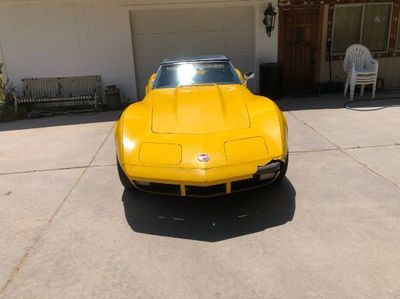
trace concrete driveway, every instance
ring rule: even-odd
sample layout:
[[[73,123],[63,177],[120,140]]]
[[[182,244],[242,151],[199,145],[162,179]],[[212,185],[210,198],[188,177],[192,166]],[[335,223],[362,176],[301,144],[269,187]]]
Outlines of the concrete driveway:
[[[400,298],[400,107],[392,107],[376,111],[364,112],[352,111],[341,108],[343,101],[316,99],[293,99],[281,102],[289,121],[291,160],[286,180],[279,186],[211,200],[191,200],[124,192],[117,176],[112,130],[117,114],[112,112],[89,115],[64,116],[0,124],[0,298],[223,298],[301,298],[316,297],[339,298]]]

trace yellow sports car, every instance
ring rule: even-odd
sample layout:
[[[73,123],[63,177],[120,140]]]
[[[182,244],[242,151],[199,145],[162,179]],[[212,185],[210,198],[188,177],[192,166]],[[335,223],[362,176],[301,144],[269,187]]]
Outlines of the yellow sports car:
[[[266,98],[252,94],[246,86],[247,80],[253,77],[252,73],[243,74],[234,68],[230,60],[224,56],[204,56],[198,57],[163,60],[157,73],[151,76],[146,89],[146,95],[142,101],[131,105],[125,110],[115,126],[115,140],[117,152],[117,165],[121,182],[126,189],[136,189],[157,193],[186,196],[207,197],[225,194],[267,185],[281,180],[285,175],[288,165],[287,124],[285,117],[274,102]]]

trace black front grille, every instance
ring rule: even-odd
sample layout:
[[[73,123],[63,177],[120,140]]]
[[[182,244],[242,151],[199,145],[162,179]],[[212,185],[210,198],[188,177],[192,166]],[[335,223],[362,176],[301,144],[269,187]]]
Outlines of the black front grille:
[[[175,195],[180,195],[180,185],[169,184],[155,183],[150,183],[150,185],[143,185],[137,184],[137,187],[142,190],[145,191],[159,193]]]
[[[272,180],[260,180],[253,178],[248,179],[234,182],[231,183],[231,191],[234,192],[249,189],[261,187],[267,185]]]
[[[187,196],[198,197],[211,197],[226,194],[226,184],[216,184],[218,185],[206,186],[194,186],[186,185],[185,188]],[[173,195],[181,195],[180,185],[173,184],[153,183],[149,183],[149,185],[136,184],[137,187],[143,191]],[[265,180],[260,180],[255,178],[245,179],[246,180],[236,181],[231,183],[231,192],[235,192],[250,189],[256,188],[268,185],[273,179]]]
[[[226,192],[226,184],[217,184],[219,185],[205,186],[186,186],[186,194],[189,196],[205,196],[203,197],[218,195],[227,193]]]

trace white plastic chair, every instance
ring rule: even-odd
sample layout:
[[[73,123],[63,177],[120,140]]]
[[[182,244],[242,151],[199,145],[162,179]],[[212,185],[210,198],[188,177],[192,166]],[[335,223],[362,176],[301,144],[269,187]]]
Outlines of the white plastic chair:
[[[356,44],[348,47],[346,51],[345,60],[344,58],[343,68],[347,75],[344,92],[344,97],[346,97],[348,88],[350,85],[350,100],[353,101],[354,97],[354,91],[357,84],[361,85],[360,95],[363,96],[364,90],[365,85],[372,84],[372,99],[375,99],[376,85],[379,65],[378,61],[373,58],[370,52],[367,47],[360,45]]]

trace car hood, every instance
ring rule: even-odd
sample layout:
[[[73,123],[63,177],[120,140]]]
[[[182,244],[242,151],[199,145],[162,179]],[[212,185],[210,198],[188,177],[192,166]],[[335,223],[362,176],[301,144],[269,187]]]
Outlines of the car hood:
[[[175,88],[161,89],[156,89],[151,92],[153,97],[152,118],[152,131],[156,133],[195,134],[205,134],[246,128],[250,128],[250,123],[246,100],[251,94],[246,87],[239,85],[206,85],[204,86],[184,86]]]

